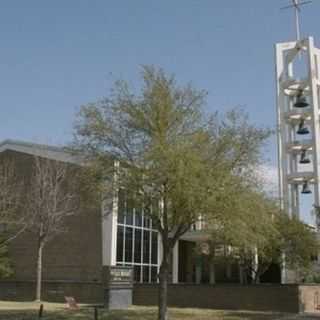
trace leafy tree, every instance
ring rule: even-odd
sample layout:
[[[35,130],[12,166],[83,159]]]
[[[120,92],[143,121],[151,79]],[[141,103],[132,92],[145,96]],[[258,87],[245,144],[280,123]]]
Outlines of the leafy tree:
[[[251,173],[246,173],[246,179],[237,176],[240,181],[229,186],[230,195],[228,195],[220,202],[221,206],[216,209],[220,214],[217,219],[212,219],[208,225],[208,231],[210,235],[210,255],[213,262],[222,259],[234,260],[238,262],[242,271],[242,279],[245,283],[247,278],[246,274],[250,275],[255,274],[253,281],[258,281],[261,274],[265,272],[265,268],[264,263],[253,264],[257,251],[262,254],[268,268],[273,257],[268,250],[274,239],[279,234],[273,222],[273,214],[279,212],[273,202],[266,198],[265,194],[256,190],[261,188],[258,178],[254,174],[250,178]],[[219,256],[215,255],[216,249],[222,246],[230,248],[224,256]]]
[[[190,85],[179,87],[173,76],[167,76],[161,69],[145,66],[142,73],[143,83],[140,94],[134,94],[125,81],[118,81],[107,99],[81,107],[75,128],[76,132],[76,146],[88,155],[95,163],[94,167],[110,172],[110,157],[120,162],[116,182],[118,188],[124,188],[127,192],[152,220],[161,237],[163,252],[159,275],[159,319],[163,320],[167,319],[167,290],[170,254],[176,242],[201,217],[205,219],[220,218],[220,212],[216,210],[228,192],[228,188],[235,181],[234,176],[241,175],[241,169],[250,167],[256,164],[260,158],[260,147],[269,135],[269,131],[252,126],[243,112],[234,110],[223,116],[218,114],[208,115],[203,112],[206,93],[195,89]]]
[[[309,270],[313,263],[311,257],[317,257],[320,247],[319,241],[317,237],[317,232],[301,221],[296,217],[291,218],[287,215],[279,214],[276,220],[277,225],[280,235],[280,250],[285,253],[285,262],[287,267],[298,271],[298,273],[303,274]]]
[[[261,275],[270,267],[271,263],[276,263],[280,265],[285,264],[286,269],[292,270],[296,271],[296,281],[299,281],[299,276],[307,272],[312,267],[312,257],[317,256],[319,249],[319,242],[316,235],[316,232],[296,217],[289,217],[286,213],[277,211],[273,216],[272,223],[270,226],[270,231],[263,246],[258,247],[258,266],[255,272],[254,282],[258,282]]]
[[[259,283],[261,275],[266,271],[279,255],[278,241],[279,237],[279,231],[274,222],[275,215],[278,214],[278,209],[274,202],[269,199],[261,192],[256,192],[251,190],[246,194],[242,195],[243,202],[241,206],[241,219],[240,228],[235,232],[229,230],[231,245],[238,249],[233,250],[238,254],[239,262],[241,268],[244,273],[243,279],[245,283],[247,278],[250,277],[253,283]]]
[[[238,261],[245,274],[244,279],[251,278],[253,283],[259,283],[261,277],[268,269],[272,263],[282,264],[284,262],[288,268],[302,272],[310,268],[312,262],[311,257],[317,254],[319,248],[319,244],[315,233],[306,225],[295,217],[291,218],[286,214],[280,211],[274,200],[267,197],[262,193],[251,189],[247,186],[243,189],[238,189],[231,201],[224,208],[225,212],[229,210],[233,210],[234,216],[233,220],[227,219],[223,219],[211,226],[212,232],[211,243],[218,245],[231,246],[232,250],[229,251],[228,259],[233,259]]]

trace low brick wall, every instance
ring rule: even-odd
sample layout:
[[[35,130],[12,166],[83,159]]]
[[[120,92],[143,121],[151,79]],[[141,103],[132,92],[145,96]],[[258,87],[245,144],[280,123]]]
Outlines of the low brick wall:
[[[301,312],[314,313],[320,313],[320,285],[262,285],[251,286],[229,285],[207,285],[185,284],[173,284],[169,286],[168,298],[169,306],[193,308],[202,308],[236,310],[273,311],[295,313]],[[73,296],[78,301],[82,303],[102,303],[104,299],[104,290],[101,282],[50,281],[44,281],[43,284],[42,296],[43,300],[53,302],[64,302],[64,296]],[[0,300],[23,301],[32,301],[35,297],[35,281],[0,281]],[[133,305],[156,305],[158,301],[158,289],[157,285],[151,284],[135,284],[133,291]]]
[[[44,281],[42,288],[42,299],[46,301],[55,302],[64,302],[64,296],[73,296],[78,302],[85,303],[102,303],[104,295],[102,283],[96,282],[53,281],[52,281]],[[0,281],[0,300],[23,301],[33,301],[35,298],[35,281]]]
[[[300,285],[299,288],[299,298],[300,310],[301,312],[312,313],[319,313],[320,315],[320,286],[318,285]]]
[[[300,310],[299,298],[301,293],[298,285],[259,285],[253,286],[225,285],[204,285],[182,284],[174,284],[169,286],[168,298],[169,306],[195,308],[206,308],[215,309],[238,310],[269,311],[296,313],[305,310]],[[158,296],[157,285],[135,284],[133,295],[133,304],[138,305],[156,305],[158,301]],[[308,291],[307,285],[303,291],[305,297]],[[311,312],[311,306],[308,312]]]

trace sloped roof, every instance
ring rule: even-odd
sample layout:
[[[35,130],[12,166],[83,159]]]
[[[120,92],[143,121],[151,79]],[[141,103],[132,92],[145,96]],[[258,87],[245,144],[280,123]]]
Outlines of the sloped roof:
[[[81,157],[75,154],[66,148],[35,143],[22,141],[18,140],[12,140],[8,139],[0,142],[0,153],[1,153],[7,150],[18,152],[50,159],[58,161],[77,164],[81,164]]]

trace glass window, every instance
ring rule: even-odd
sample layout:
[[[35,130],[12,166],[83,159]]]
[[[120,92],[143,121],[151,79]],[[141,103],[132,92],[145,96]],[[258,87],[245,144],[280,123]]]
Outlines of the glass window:
[[[151,282],[157,282],[158,274],[157,267],[151,267]]]
[[[143,266],[143,282],[149,282],[149,266]]]
[[[149,263],[150,261],[150,231],[146,231],[146,229],[143,234],[143,263]]]
[[[122,262],[123,260],[123,245],[124,231],[124,227],[122,226],[118,226],[117,231],[117,260],[118,262]]]
[[[132,251],[133,245],[133,229],[129,227],[126,227],[125,230],[125,262],[132,262],[132,257],[133,249]]]
[[[151,258],[151,263],[153,264],[157,264],[158,254],[158,236],[157,232],[152,232],[152,241]]]
[[[150,218],[148,216],[144,216],[144,227],[146,228],[150,228]]]
[[[134,261],[136,263],[141,263],[141,244],[142,230],[140,229],[135,229],[134,250],[134,256],[135,254]]]
[[[139,265],[135,265],[134,268],[134,281],[139,282],[141,281],[141,266]]]
[[[126,197],[124,190],[120,190],[119,193],[118,216],[117,237],[117,264],[131,266],[134,270],[134,281],[143,282],[157,281],[158,259],[158,233],[151,229],[152,225],[152,220],[144,213],[148,212],[131,199]]]

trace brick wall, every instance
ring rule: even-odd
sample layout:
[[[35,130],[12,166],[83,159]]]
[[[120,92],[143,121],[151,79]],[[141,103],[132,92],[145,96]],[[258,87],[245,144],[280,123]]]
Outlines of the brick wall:
[[[58,235],[45,246],[43,253],[43,280],[71,280],[76,282],[87,281],[100,281],[101,277],[102,259],[102,245],[101,212],[99,207],[87,206],[82,206],[74,216],[70,216],[65,219],[65,232]],[[14,273],[12,280],[28,281],[36,279],[36,236],[31,232],[25,232],[12,241],[9,246],[9,254],[13,265]],[[1,154],[1,157],[7,157],[14,160],[17,172],[25,179],[28,179],[34,158],[31,156],[23,153],[7,151]]]
[[[319,313],[320,315],[320,286],[318,285],[303,285],[299,286],[299,296],[300,310],[301,312],[312,313]]]
[[[72,281],[74,282],[62,281],[43,281],[42,299],[45,301],[56,302],[65,302],[64,296],[71,296],[75,297],[76,301],[82,303],[103,303],[104,292],[102,284],[99,282],[80,282]],[[33,301],[35,297],[35,281],[0,281],[0,300],[19,301]]]
[[[253,286],[225,285],[203,285],[181,284],[173,284],[169,286],[168,302],[170,306],[194,308],[208,308],[215,309],[269,311],[290,312],[295,313],[299,312],[299,285],[265,285]],[[138,305],[156,305],[158,300],[157,285],[135,284],[133,295],[133,304]]]
[[[235,310],[269,311],[295,313],[301,312],[312,313],[320,313],[320,285],[261,285],[253,286],[225,285],[216,285],[174,284],[169,286],[169,306],[188,308],[202,308]],[[43,300],[53,302],[64,302],[64,296],[73,296],[78,301],[82,303],[102,303],[104,300],[104,289],[101,282],[96,282],[84,281],[80,282],[74,281],[43,281]],[[23,301],[34,301],[35,281],[0,281],[0,300]],[[156,305],[158,301],[158,290],[157,285],[147,284],[135,284],[133,290],[133,305]]]

